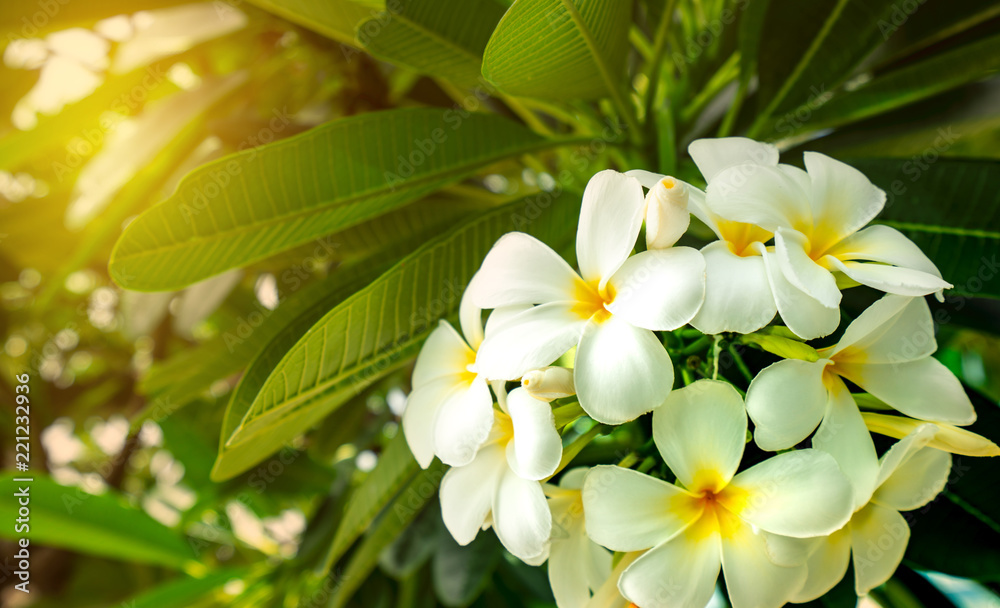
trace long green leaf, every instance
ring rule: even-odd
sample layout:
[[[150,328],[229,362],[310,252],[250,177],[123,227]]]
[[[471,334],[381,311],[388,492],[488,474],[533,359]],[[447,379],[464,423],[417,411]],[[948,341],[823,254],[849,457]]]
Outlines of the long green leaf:
[[[513,95],[557,101],[578,98],[620,97],[626,71],[625,61],[628,48],[628,31],[631,23],[632,5],[631,0],[518,0],[502,18],[484,53],[483,75],[505,92]]]
[[[360,23],[376,14],[385,7],[385,0],[248,0],[253,4],[267,11],[278,15],[292,22],[344,44],[356,46],[355,30]]]
[[[311,309],[323,311],[312,322],[345,297],[338,286],[343,286],[348,279],[340,269],[329,279],[304,286],[300,269],[305,258],[341,259],[345,262],[363,263],[370,272],[365,281],[378,276],[378,272],[453,224],[475,208],[454,199],[436,198],[420,201],[317,241],[301,250],[292,250],[288,269],[276,277],[283,299],[275,311],[257,308],[240,313],[232,325],[221,330],[217,336],[199,346],[153,366],[141,382],[141,391],[151,398],[147,411],[133,418],[136,423],[149,416],[159,416],[182,407],[207,390],[215,381],[229,377],[244,369],[267,346],[269,352],[279,345],[268,346],[279,334],[287,337],[289,324]],[[312,324],[311,322],[284,347],[289,347]],[[284,350],[274,353],[280,358]]]
[[[443,77],[463,86],[474,87],[480,80],[483,53],[490,36],[506,9],[498,0],[396,0],[390,11],[380,13],[358,27],[358,38],[365,50],[378,58],[428,74]]]
[[[373,282],[328,312],[275,366],[240,423],[223,442],[223,447],[232,450],[243,443],[258,462],[304,431],[379,378],[409,361],[438,319],[456,312],[461,294],[492,244],[504,233],[521,228],[558,247],[572,237],[579,203],[568,196],[550,197],[546,195],[516,201],[469,222],[420,248]],[[216,468],[227,466],[225,450],[221,452]],[[237,468],[249,466],[244,460]]]
[[[807,122],[794,129],[795,121],[787,122],[777,128],[778,132],[814,131],[860,120],[904,106],[965,84],[987,78],[1000,71],[1000,35],[980,40],[885,74],[854,90],[835,97],[815,110]]]
[[[16,482],[22,475],[8,473],[0,477],[0,492],[5,498],[0,503],[0,518],[9,523],[1,528],[0,536],[10,540],[26,537],[33,543],[68,549],[83,553],[127,561],[166,566],[179,569],[194,565],[196,557],[191,547],[177,533],[158,522],[144,512],[128,506],[118,497],[112,493],[93,495],[75,487],[63,486],[45,477],[30,475],[35,480],[30,482]],[[27,488],[30,512],[27,523],[30,529],[22,531],[15,528],[19,506],[19,492]]]
[[[436,489],[444,475],[446,467],[437,460],[430,467],[413,478],[385,511],[354,553],[343,573],[331,603],[332,608],[342,608],[378,563],[379,555],[405,530],[421,511],[428,501],[436,495]]]
[[[246,575],[246,570],[231,568],[212,572],[201,578],[192,578],[186,577],[170,581],[143,593],[131,599],[123,601],[120,605],[125,608],[176,608],[180,606],[190,606],[197,605],[199,601],[203,601],[231,580],[238,580]]]
[[[239,267],[328,234],[343,230],[422,197],[499,160],[563,143],[544,139],[506,119],[486,114],[462,114],[455,110],[418,108],[371,113],[339,120],[256,150],[247,150],[200,167],[181,182],[177,192],[130,223],[111,254],[110,273],[123,287],[143,291],[175,290],[231,268]]]
[[[335,563],[358,537],[371,525],[375,518],[396,495],[404,484],[418,472],[419,466],[410,451],[404,435],[401,431],[388,445],[380,457],[376,467],[355,490],[345,508],[345,512],[327,557],[328,563]]]
[[[803,104],[819,103],[825,95],[845,81],[853,69],[884,41],[878,22],[892,12],[893,0],[817,0],[805,3],[792,0],[771,0],[761,42],[758,73],[760,77],[758,117],[748,134],[752,137],[762,135],[772,116],[794,110]]]
[[[1000,162],[941,159],[931,162],[921,159],[860,159],[849,161],[888,194],[885,211],[874,221],[897,228],[912,239],[937,265],[946,280],[955,284],[954,295],[1000,297],[1000,193],[995,186],[1000,180]]]

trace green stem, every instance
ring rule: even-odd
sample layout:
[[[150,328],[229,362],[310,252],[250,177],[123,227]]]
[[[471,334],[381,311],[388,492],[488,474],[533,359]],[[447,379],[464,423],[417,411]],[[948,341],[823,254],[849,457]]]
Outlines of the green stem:
[[[705,335],[700,338],[699,339],[683,348],[680,352],[681,355],[689,355],[704,351],[713,341],[713,337]]]
[[[753,380],[753,376],[749,369],[737,351],[732,343],[727,343],[726,346],[727,351],[731,355],[739,370],[749,384]]]
[[[686,123],[691,120],[735,78],[739,75],[738,65],[739,59],[739,54],[734,52],[722,65],[696,97],[683,110],[681,114],[682,121]]]

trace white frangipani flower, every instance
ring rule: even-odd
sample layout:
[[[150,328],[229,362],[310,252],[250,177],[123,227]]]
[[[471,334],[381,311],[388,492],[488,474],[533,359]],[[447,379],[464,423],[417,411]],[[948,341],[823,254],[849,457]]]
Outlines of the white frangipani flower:
[[[707,205],[705,192],[673,178],[635,169],[626,173],[639,179],[652,196],[658,184],[668,179],[684,188],[689,212],[707,225],[720,239],[700,249],[706,264],[706,285],[705,302],[690,324],[707,335],[725,332],[750,333],[767,325],[777,313],[777,306],[770,285],[764,260],[764,244],[772,239],[773,234],[755,225],[727,220],[713,212]],[[707,183],[724,170],[737,165],[778,166],[778,151],[776,147],[744,138],[698,139],[689,146],[689,152]],[[650,229],[650,214],[647,210],[647,235]]]
[[[653,433],[656,446],[681,485],[674,485],[628,469],[611,466],[596,466],[587,477],[583,492],[587,532],[598,543],[617,552],[650,549],[623,572],[618,585],[624,597],[645,608],[703,608],[711,598],[720,569],[724,571],[733,608],[779,607],[803,586],[807,573],[803,564],[793,565],[775,557],[787,537],[801,538],[827,535],[844,526],[852,511],[851,487],[831,455],[815,450],[802,450],[778,455],[737,474],[745,445],[747,419],[742,398],[730,384],[704,379],[672,393],[653,415]]]
[[[763,256],[777,308],[788,327],[802,338],[811,339],[832,333],[839,323],[840,288],[834,273],[846,275],[849,280],[893,294],[921,297],[950,287],[933,264],[914,243],[897,230],[880,225],[863,228],[885,207],[885,193],[874,185],[859,170],[820,153],[804,153],[806,171],[787,165],[773,163],[773,156],[731,165],[708,176],[706,205],[714,213],[729,220],[751,224],[774,234],[774,247],[765,251],[758,238],[756,248]],[[761,144],[735,138],[710,144],[692,143],[692,154],[701,169],[700,149],[711,149],[716,157],[735,158]]]
[[[612,568],[612,554],[591,540],[586,533],[581,489],[589,469],[585,467],[579,467],[563,473],[558,486],[547,485],[546,489],[552,514],[553,524],[548,570],[550,583],[558,608],[583,608],[591,600],[591,592],[597,592],[610,576]]]
[[[899,512],[917,509],[928,503],[944,489],[950,473],[951,458],[948,453],[927,446],[937,432],[933,424],[926,423],[891,447],[880,460],[870,462],[877,472],[875,488],[855,488],[865,495],[847,525],[829,536],[816,541],[807,562],[808,574],[807,582],[791,601],[805,602],[819,597],[831,589],[844,577],[852,552],[854,561],[855,589],[858,596],[863,596],[889,579],[901,563],[910,535],[909,525]]]
[[[568,368],[553,366],[530,371],[523,375],[521,380],[522,386],[535,398],[548,401],[571,396],[575,394],[573,370]]]
[[[450,533],[461,546],[473,541],[481,528],[491,524],[500,540],[508,551],[529,564],[539,565],[548,557],[552,518],[540,481],[556,473],[562,456],[562,445],[550,405],[529,395],[523,388],[517,388],[504,398],[502,389],[498,389],[501,410],[495,413],[493,426],[488,437],[469,464],[451,468],[442,479],[440,494],[443,520]]]
[[[910,417],[948,424],[968,425],[976,420],[975,410],[957,378],[942,364],[930,355],[937,349],[930,309],[924,299],[887,295],[872,305],[850,324],[838,344],[818,351],[820,359],[813,362],[789,359],[775,363],[761,371],[750,384],[746,401],[748,413],[755,424],[754,439],[763,450],[773,451],[788,448],[803,440],[819,426],[812,445],[834,455],[862,495],[870,493],[877,475],[873,463],[875,453],[864,421],[842,378],[849,380],[885,403]]]
[[[644,216],[646,227],[646,245],[648,250],[665,249],[673,246],[686,231],[690,222],[688,187],[682,182],[670,177],[663,177],[652,184],[646,196],[646,206]]]
[[[586,604],[584,604],[585,608],[630,608],[634,605],[622,595],[618,587],[618,582],[622,574],[636,559],[642,555],[641,551],[621,554],[610,574],[596,591]]]
[[[411,450],[421,467],[427,468],[436,454],[444,463],[453,466],[461,466],[471,462],[478,448],[487,438],[494,421],[493,399],[486,378],[475,370],[476,352],[483,339],[482,311],[471,304],[470,299],[464,296],[460,306],[460,323],[468,342],[447,322],[442,320],[426,341],[418,356],[412,376],[412,391],[408,397],[402,420],[404,433]]]
[[[670,391],[673,381],[672,364],[653,330],[673,330],[687,323],[698,311],[704,296],[704,260],[697,250],[681,247],[647,251],[630,257],[642,224],[646,204],[639,181],[611,170],[598,172],[585,187],[575,249],[581,271],[578,275],[556,252],[528,234],[510,233],[498,240],[467,290],[475,305],[485,308],[539,304],[512,317],[482,342],[477,365],[480,372],[492,379],[518,379],[530,370],[549,364],[575,345],[575,388],[582,408],[597,421],[613,424],[627,422],[656,407]]]

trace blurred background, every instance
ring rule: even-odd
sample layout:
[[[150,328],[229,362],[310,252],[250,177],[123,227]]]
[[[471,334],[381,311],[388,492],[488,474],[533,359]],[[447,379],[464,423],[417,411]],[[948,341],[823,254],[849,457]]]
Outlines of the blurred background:
[[[453,91],[410,70],[385,65],[353,47],[302,28],[240,0],[190,3],[182,0],[43,0],[0,4],[0,338],[0,453],[6,470],[14,467],[15,374],[31,375],[31,471],[80,492],[60,492],[54,499],[67,509],[50,547],[32,545],[32,594],[17,593],[9,563],[0,574],[0,606],[266,606],[272,597],[299,594],[291,605],[326,605],[326,598],[293,574],[326,550],[322,544],[336,518],[316,517],[353,478],[374,469],[384,444],[396,437],[407,384],[403,369],[358,395],[361,404],[296,444],[224,484],[210,481],[226,400],[255,351],[273,337],[260,327],[280,299],[279,286],[312,285],[365,246],[365,234],[313,244],[175,292],[137,293],[117,288],[106,273],[109,255],[125,224],[173,191],[182,175],[208,161],[294,135],[335,118],[402,105],[453,105]],[[525,570],[502,556],[491,536],[465,552],[450,544],[432,510],[382,558],[382,567],[357,599],[365,605],[381,605],[377,589],[395,573],[434,553],[437,591],[458,605],[486,586],[485,605],[516,601],[522,588],[545,588],[544,572]],[[1000,393],[1000,347],[989,309],[977,332],[953,324],[942,328],[940,357],[958,376],[996,402]],[[142,549],[158,532],[153,524],[181,531],[197,559],[179,564],[190,575],[214,574],[163,589],[161,583],[175,581],[175,565]],[[980,110],[966,110],[964,116],[978,117],[975,154],[990,156],[988,142],[1000,141],[994,80],[974,85]],[[935,584],[963,606],[997,605],[986,588],[943,576]],[[544,178],[528,171],[511,180],[500,171],[483,179],[488,190],[509,195]],[[79,523],[100,517],[122,522],[117,535]],[[0,554],[12,555],[12,544],[5,539]],[[466,195],[458,185],[443,196]],[[957,146],[949,154],[969,153]]]

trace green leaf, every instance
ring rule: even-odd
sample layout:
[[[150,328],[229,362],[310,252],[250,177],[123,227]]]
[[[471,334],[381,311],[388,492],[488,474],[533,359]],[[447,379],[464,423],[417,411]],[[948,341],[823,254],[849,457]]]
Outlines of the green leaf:
[[[355,31],[359,24],[385,8],[385,0],[248,0],[252,4],[329,38],[345,44],[356,46]]]
[[[497,116],[427,108],[417,108],[370,113],[334,121],[299,135],[256,149],[247,150],[205,165],[186,176],[172,196],[142,214],[127,227],[113,251],[109,270],[121,286],[141,291],[175,290],[234,267],[239,267],[325,235],[345,229],[409,203],[499,160],[567,142],[543,139],[513,122]]]
[[[483,75],[503,91],[512,95],[557,101],[578,98],[620,97],[626,71],[625,61],[628,49],[628,31],[631,23],[632,5],[631,0],[518,0],[504,15],[491,38],[484,54]]]
[[[304,297],[296,299],[296,304],[287,310],[282,305],[276,310],[282,312],[284,318],[275,323],[265,335],[268,341],[254,340],[255,355],[229,400],[225,413],[217,458],[211,472],[211,479],[218,482],[231,478],[248,469],[268,455],[271,451],[260,452],[271,447],[269,443],[247,442],[230,446],[226,441],[234,435],[250,409],[260,390],[276,365],[307,331],[331,309],[340,304],[353,293],[376,278],[386,265],[366,265],[338,271],[332,278],[305,289]],[[283,442],[277,441],[272,451],[277,450]],[[239,349],[246,353],[250,349]]]
[[[407,363],[416,353],[437,320],[457,310],[461,294],[495,240],[512,229],[525,230],[552,244],[571,240],[579,208],[577,200],[543,194],[544,198],[531,197],[505,205],[426,244],[367,286],[331,310],[304,335],[273,368],[249,409],[234,428],[231,417],[225,428],[233,430],[224,439],[213,477],[222,478],[222,470],[231,475],[257,462],[309,428],[359,392],[389,372]],[[243,444],[239,462],[228,462],[227,452]],[[536,210],[546,201],[554,201],[539,214]]]
[[[187,577],[169,581],[130,599],[124,601],[119,605],[129,608],[175,608],[179,606],[195,606],[199,600],[203,600],[231,580],[239,580],[247,575],[245,570],[233,568],[211,572],[202,578],[193,578]]]
[[[1000,195],[995,186],[1000,178],[1000,162],[938,159],[934,162],[894,159],[858,159],[847,161],[862,172],[887,193],[886,207],[875,221],[898,229],[910,238],[936,263],[944,278],[956,287],[949,294],[978,297],[1000,297]]]
[[[953,456],[951,473],[945,491],[931,503],[917,510],[905,513],[913,533],[905,556],[919,567],[959,576],[1000,581],[1000,504],[996,494],[997,460],[993,458],[976,458],[964,456]],[[996,442],[1000,440],[1000,405],[977,392],[967,388],[979,418],[968,429]]]
[[[771,0],[764,26],[759,55],[759,108],[757,118],[749,133],[750,138],[763,134],[772,118],[778,114],[792,111],[804,104],[817,103],[828,93],[846,80],[853,69],[884,41],[878,22],[892,11],[893,0],[816,0],[805,3],[792,0]]]
[[[993,36],[957,48],[947,52],[934,55],[923,61],[906,66],[878,77],[854,90],[835,97],[815,110],[807,121],[796,129],[796,121],[779,122],[776,127],[777,132],[785,131],[787,135],[803,130],[812,131],[836,126],[874,116],[966,84],[987,78],[1000,71],[1000,36]]]
[[[435,197],[420,201],[317,241],[301,250],[291,251],[288,268],[277,277],[281,299],[280,305],[273,312],[259,306],[238,313],[232,324],[194,350],[188,350],[153,366],[141,382],[141,391],[151,397],[151,402],[143,412],[132,418],[136,425],[148,417],[159,418],[184,406],[204,392],[216,381],[233,375],[244,369],[265,349],[279,358],[311,324],[346,296],[341,289],[348,279],[344,268],[339,269],[330,278],[304,285],[301,271],[305,258],[319,260],[341,258],[363,264],[367,271],[362,279],[366,282],[374,278],[389,265],[456,222],[475,207],[449,198]],[[293,336],[288,329],[293,321],[311,310],[322,311]],[[279,335],[293,339],[282,346],[273,340]]]
[[[377,564],[380,555],[409,525],[416,517],[427,502],[436,495],[436,490],[444,475],[446,467],[438,461],[434,461],[429,468],[415,476],[384,512],[353,554],[344,571],[330,605],[334,608],[345,606],[347,602]]]
[[[460,85],[472,88],[480,82],[483,52],[493,31],[506,9],[498,0],[397,0],[389,11],[381,13],[358,27],[358,38],[365,49],[374,56],[396,65],[406,66],[419,72],[446,78]]]
[[[495,535],[483,533],[478,535],[473,542],[465,546],[458,545],[450,534],[442,534],[432,565],[434,592],[443,605],[452,607],[467,606],[472,603],[487,584],[502,556],[502,548]]]
[[[0,479],[0,492],[5,498],[0,504],[0,518],[9,523],[1,528],[0,536],[9,540],[26,537],[34,544],[52,546],[125,561],[159,565],[177,568],[197,567],[193,550],[180,535],[157,521],[144,512],[126,505],[122,499],[113,493],[92,495],[76,487],[63,486],[46,477],[35,475],[28,475],[35,481],[19,483],[13,479],[23,476],[7,472]],[[27,530],[18,530],[15,526],[19,507],[19,491],[27,488],[30,513]]]
[[[335,563],[357,538],[369,527],[376,517],[397,494],[402,486],[412,478],[420,468],[410,451],[403,432],[399,432],[388,445],[380,457],[376,467],[353,493],[345,508],[345,513],[338,529],[327,558],[329,563]]]

